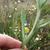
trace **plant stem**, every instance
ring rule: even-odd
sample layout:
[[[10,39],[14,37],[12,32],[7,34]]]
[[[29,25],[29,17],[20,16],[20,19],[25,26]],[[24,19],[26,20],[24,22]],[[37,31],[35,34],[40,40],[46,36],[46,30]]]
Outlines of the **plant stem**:
[[[26,42],[27,40],[26,45],[30,39],[31,39],[34,34],[34,31],[38,22],[39,18],[40,18],[41,10],[37,10],[37,14],[33,27],[28,36],[26,40]]]

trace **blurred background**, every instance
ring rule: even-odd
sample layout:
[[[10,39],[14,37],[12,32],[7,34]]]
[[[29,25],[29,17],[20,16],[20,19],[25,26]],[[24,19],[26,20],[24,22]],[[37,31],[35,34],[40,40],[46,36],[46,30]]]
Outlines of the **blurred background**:
[[[21,9],[24,9],[25,11],[26,17],[26,21],[25,26],[27,26],[25,31],[28,35],[29,32],[32,28],[36,14],[36,5],[35,7],[36,3],[35,5],[36,1],[34,0],[0,0],[0,33],[5,34],[6,34],[13,37],[13,38],[20,39],[21,39],[19,34],[21,33],[21,23],[20,19],[21,13],[20,15]],[[45,27],[40,29],[37,35],[38,37],[42,38],[42,40],[37,43],[37,41],[33,42],[33,38],[31,41],[31,44],[30,42],[28,46],[29,50],[34,50],[32,49],[37,50],[50,50],[50,24]],[[42,11],[43,13],[41,15],[42,17],[40,18],[46,18],[44,19],[49,18],[50,18],[50,0],[47,0],[47,2]],[[36,40],[38,39],[37,37]],[[32,44],[35,43],[34,45]],[[42,46],[41,48],[39,47]],[[30,24],[31,24],[31,25],[30,26]],[[40,35],[41,36],[39,36],[39,35]],[[39,43],[40,43],[40,44],[39,45]],[[31,46],[30,47],[30,45],[31,45]]]

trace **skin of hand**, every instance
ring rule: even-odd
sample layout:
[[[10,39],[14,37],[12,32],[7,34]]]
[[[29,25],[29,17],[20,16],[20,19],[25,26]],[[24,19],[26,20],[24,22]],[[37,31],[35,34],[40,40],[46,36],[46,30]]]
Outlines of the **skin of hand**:
[[[19,48],[21,48],[21,44],[22,44],[20,41],[13,38],[7,35],[1,34],[0,35],[0,47],[6,47],[10,50],[23,50]]]
[[[16,48],[14,49],[7,49],[10,50],[23,50],[21,49],[17,48],[19,49]]]

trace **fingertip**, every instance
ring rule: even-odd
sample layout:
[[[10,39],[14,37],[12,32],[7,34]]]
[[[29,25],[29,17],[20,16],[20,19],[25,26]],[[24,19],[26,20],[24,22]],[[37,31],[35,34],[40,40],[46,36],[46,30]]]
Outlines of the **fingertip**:
[[[5,36],[7,37],[6,40],[7,38],[6,42],[7,41],[6,45],[10,48],[20,48],[22,43],[20,41],[9,36]]]
[[[1,34],[0,35],[0,46],[4,46],[3,45],[9,48],[20,48],[22,44],[20,41],[13,38],[7,35]]]

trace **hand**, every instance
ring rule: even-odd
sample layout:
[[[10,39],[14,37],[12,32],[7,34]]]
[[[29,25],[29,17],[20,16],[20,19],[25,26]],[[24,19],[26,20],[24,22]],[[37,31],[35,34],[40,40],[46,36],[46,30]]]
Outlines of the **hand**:
[[[0,46],[1,48],[7,48],[11,50],[11,49],[13,50],[12,48],[18,48],[18,49],[16,49],[16,50],[22,50],[20,48],[21,47],[21,42],[19,40],[17,40],[9,36],[8,35],[0,34]],[[4,50],[6,50],[4,49]],[[15,50],[15,49],[14,50]]]

